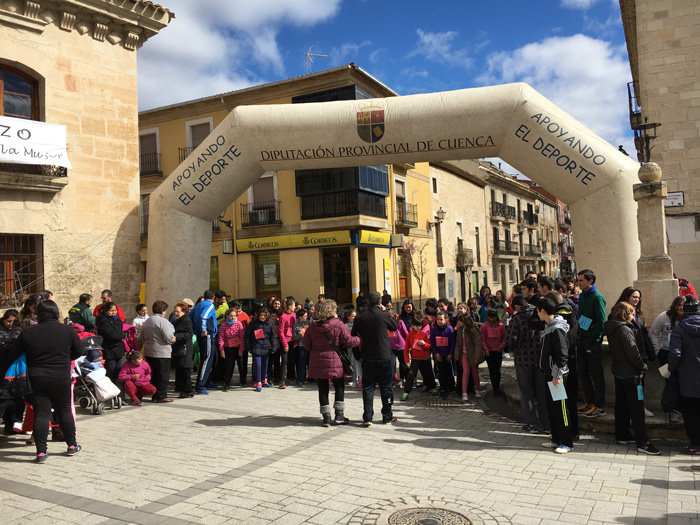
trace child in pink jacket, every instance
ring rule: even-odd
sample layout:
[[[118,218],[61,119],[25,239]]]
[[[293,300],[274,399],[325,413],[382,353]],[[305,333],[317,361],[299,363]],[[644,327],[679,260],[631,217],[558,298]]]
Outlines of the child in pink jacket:
[[[150,383],[152,373],[150,365],[143,359],[142,354],[138,351],[134,351],[128,355],[128,360],[122,365],[117,379],[122,382],[124,386],[124,392],[130,397],[132,406],[141,406],[143,396],[153,396],[156,392],[156,387]]]
[[[219,328],[219,348],[220,356],[223,361],[224,384],[221,390],[225,392],[230,391],[230,385],[236,363],[238,363],[240,373],[241,368],[240,355],[244,346],[244,338],[245,328],[242,322],[237,320],[237,310],[232,308],[225,313],[224,321]]]
[[[293,351],[294,347],[292,338],[294,325],[297,320],[294,312],[295,300],[292,298],[285,300],[285,311],[279,316],[277,333],[281,348],[274,361],[275,369],[275,376],[279,381],[279,388],[283,389],[286,388],[286,381],[288,376],[294,373],[296,364],[297,352]],[[291,359],[291,364],[288,360]]]
[[[503,395],[500,388],[501,374],[502,355],[506,344],[505,339],[506,329],[502,322],[499,321],[498,313],[495,309],[487,310],[487,322],[481,326],[481,337],[482,347],[485,354],[494,395],[497,398]]]

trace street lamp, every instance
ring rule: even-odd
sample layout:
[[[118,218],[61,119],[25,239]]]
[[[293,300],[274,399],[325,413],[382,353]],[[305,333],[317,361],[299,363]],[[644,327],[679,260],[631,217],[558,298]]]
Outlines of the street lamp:
[[[434,226],[440,224],[444,221],[445,218],[447,213],[446,212],[442,207],[440,207],[435,216],[436,221],[434,222],[428,222],[428,231],[431,231]]]

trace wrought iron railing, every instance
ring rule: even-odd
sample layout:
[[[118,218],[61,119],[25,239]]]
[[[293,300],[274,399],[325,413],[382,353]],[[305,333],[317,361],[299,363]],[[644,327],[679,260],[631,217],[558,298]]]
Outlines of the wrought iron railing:
[[[161,160],[161,153],[149,153],[147,154],[140,154],[140,175],[142,176],[162,175]]]
[[[542,251],[540,246],[536,244],[524,244],[523,247],[524,255],[532,257],[538,257],[542,255]]]
[[[403,202],[397,200],[396,207],[396,225],[402,226],[418,227],[418,218],[417,205]]]
[[[0,163],[0,172],[16,173],[34,175],[41,175],[49,177],[67,177],[67,168],[53,165],[36,165],[26,164],[4,163]]]
[[[517,243],[513,241],[499,240],[494,240],[494,253],[500,255],[510,255],[517,256],[519,253],[519,247]]]
[[[195,148],[193,147],[186,147],[184,148],[178,148],[179,157],[179,161],[180,163],[184,161],[192,152]]]
[[[271,225],[281,225],[282,223],[280,216],[280,201],[273,200],[271,201],[257,202],[245,204],[241,204],[241,224],[243,228]]]
[[[491,213],[492,217],[502,217],[507,219],[516,220],[516,209],[512,206],[508,206],[503,203],[493,201],[492,206]]]

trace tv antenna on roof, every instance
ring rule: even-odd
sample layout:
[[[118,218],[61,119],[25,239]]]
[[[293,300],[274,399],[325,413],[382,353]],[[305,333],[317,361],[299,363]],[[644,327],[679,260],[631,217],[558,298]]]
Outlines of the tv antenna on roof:
[[[315,61],[313,57],[321,56],[323,57],[327,57],[329,56],[325,54],[311,53],[311,50],[313,46],[311,45],[305,54],[305,66],[306,74],[308,74],[310,69],[311,64]]]

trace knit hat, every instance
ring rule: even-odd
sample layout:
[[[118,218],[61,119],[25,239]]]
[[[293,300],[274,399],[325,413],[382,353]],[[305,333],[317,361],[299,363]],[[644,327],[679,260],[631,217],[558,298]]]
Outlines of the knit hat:
[[[696,315],[700,314],[700,302],[692,297],[693,296],[689,296],[686,300],[683,305],[683,309],[684,317],[692,315]]]

